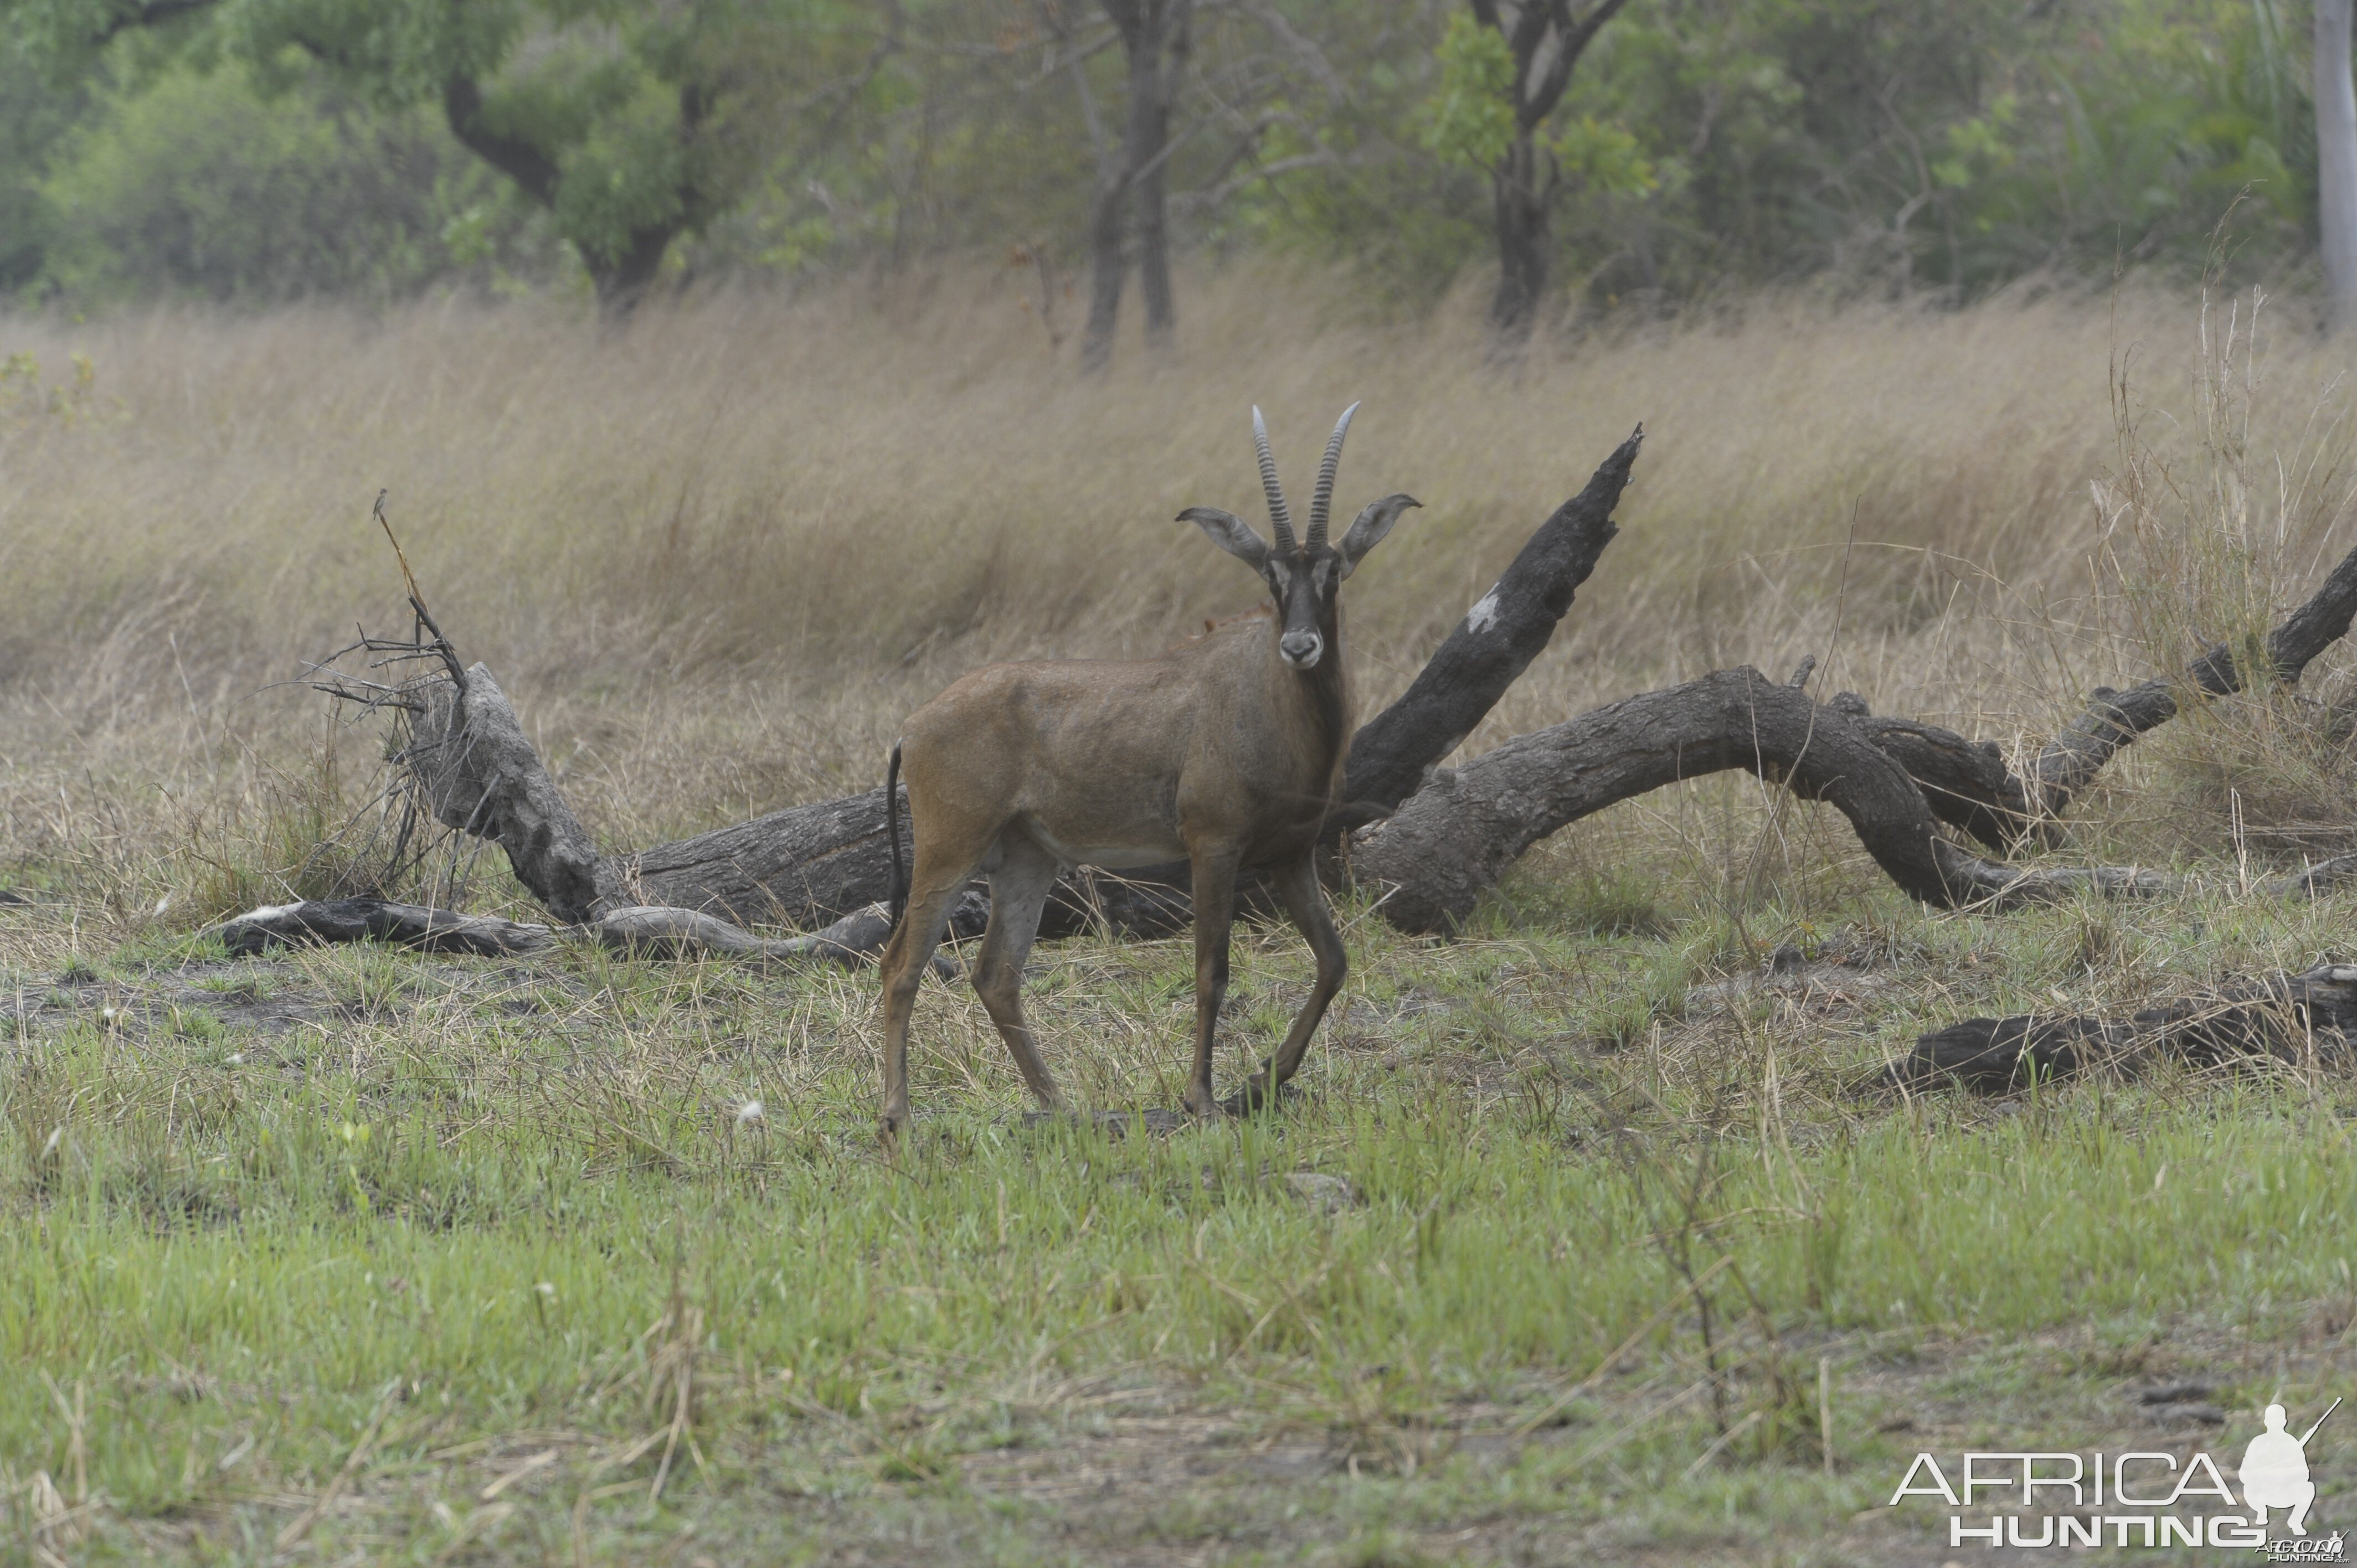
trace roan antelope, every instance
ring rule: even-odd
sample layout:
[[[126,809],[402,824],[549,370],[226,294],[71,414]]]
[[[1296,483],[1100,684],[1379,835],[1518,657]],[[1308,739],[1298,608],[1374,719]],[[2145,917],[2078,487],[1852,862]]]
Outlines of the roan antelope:
[[[1196,929],[1196,1015],[1187,1110],[1205,1116],[1222,1109],[1212,1091],[1213,1033],[1228,981],[1234,891],[1240,872],[1260,868],[1317,956],[1316,984],[1276,1053],[1226,1107],[1240,1112],[1260,1105],[1296,1072],[1325,1009],[1346,974],[1346,952],[1329,914],[1312,856],[1355,728],[1338,594],[1340,585],[1416,499],[1396,493],[1367,506],[1336,546],[1326,536],[1336,471],[1356,403],[1343,413],[1324,451],[1305,538],[1297,542],[1260,411],[1253,410],[1254,438],[1275,544],[1231,512],[1199,506],[1178,514],[1262,575],[1273,602],[1155,658],[1133,661],[1049,661],[998,664],[965,676],[910,716],[888,767],[888,806],[905,770],[915,848],[913,873],[902,880],[897,810],[891,810],[897,926],[882,961],[886,1046],[883,1130],[888,1138],[908,1123],[907,1040],[916,995],[954,898],[977,871],[990,879],[991,913],[972,980],[1025,1080],[1046,1111],[1061,1110],[1061,1097],[1024,1020],[1019,987],[1046,901],[1061,870],[1082,865],[1119,870],[1189,859]]]

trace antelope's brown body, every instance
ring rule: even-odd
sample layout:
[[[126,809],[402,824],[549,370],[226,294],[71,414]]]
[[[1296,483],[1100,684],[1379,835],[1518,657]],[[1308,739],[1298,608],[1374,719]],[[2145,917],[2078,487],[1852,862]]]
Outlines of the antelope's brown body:
[[[1318,956],[1318,983],[1277,1053],[1231,1106],[1254,1106],[1293,1075],[1347,965],[1314,871],[1313,849],[1339,784],[1354,717],[1337,588],[1412,499],[1395,495],[1367,508],[1338,549],[1325,542],[1325,514],[1348,413],[1329,443],[1307,542],[1295,542],[1255,410],[1255,425],[1278,542],[1274,550],[1233,515],[1200,508],[1182,515],[1262,573],[1275,603],[1153,658],[1132,661],[1044,661],[995,665],[964,677],[909,717],[896,753],[907,786],[916,855],[903,913],[883,959],[888,1136],[907,1122],[906,1044],[915,996],[952,900],[977,872],[990,878],[993,909],[972,979],[1030,1089],[1049,1110],[1061,1101],[1023,1018],[1019,981],[1047,898],[1062,869],[1082,864],[1116,870],[1186,859],[1190,863],[1197,939],[1197,1021],[1187,1107],[1211,1113],[1212,1036],[1225,988],[1235,880],[1242,870],[1262,869]]]

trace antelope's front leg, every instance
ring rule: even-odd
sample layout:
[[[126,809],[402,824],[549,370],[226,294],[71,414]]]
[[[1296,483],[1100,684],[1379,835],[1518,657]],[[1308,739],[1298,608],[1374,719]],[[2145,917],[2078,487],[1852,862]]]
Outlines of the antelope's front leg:
[[[1245,1114],[1269,1101],[1296,1074],[1326,1010],[1348,973],[1347,951],[1329,911],[1313,855],[1272,872],[1270,882],[1288,914],[1308,940],[1317,961],[1316,978],[1309,999],[1298,1014],[1275,1054],[1225,1106],[1232,1113]]]
[[[1222,1110],[1212,1089],[1213,1047],[1217,1023],[1229,979],[1229,952],[1238,855],[1232,853],[1196,854],[1190,865],[1196,943],[1196,1023],[1191,1073],[1183,1104],[1196,1115],[1212,1115]]]

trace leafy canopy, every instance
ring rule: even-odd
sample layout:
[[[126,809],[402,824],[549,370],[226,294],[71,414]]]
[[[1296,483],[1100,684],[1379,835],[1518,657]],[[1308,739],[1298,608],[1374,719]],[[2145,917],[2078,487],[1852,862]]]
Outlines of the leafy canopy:
[[[150,70],[177,59],[206,69],[230,59],[245,67],[265,91],[289,90],[317,69],[380,111],[437,105],[458,140],[546,209],[604,290],[642,286],[675,237],[696,234],[736,204],[770,161],[861,95],[883,54],[872,11],[849,0],[711,0],[658,6],[619,0],[2,0],[38,47],[68,68],[124,32]]]

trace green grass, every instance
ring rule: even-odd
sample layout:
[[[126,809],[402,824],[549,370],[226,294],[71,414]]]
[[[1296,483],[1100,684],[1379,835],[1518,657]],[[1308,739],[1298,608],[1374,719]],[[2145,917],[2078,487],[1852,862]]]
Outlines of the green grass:
[[[2280,1073],[2051,1088],[2003,1105],[1867,1093],[1858,1084],[1929,1023],[2064,999],[2095,1008],[2329,949],[2351,909],[2211,902],[1943,918],[1870,897],[1849,918],[1664,915],[1663,934],[1573,935],[1493,919],[1484,940],[1426,946],[1353,924],[1358,969],[1290,1109],[1160,1138],[1022,1122],[1017,1083],[970,993],[930,986],[920,1013],[916,1136],[893,1158],[876,1144],[870,977],[627,963],[585,950],[499,964],[355,949],[235,963],[185,938],[102,956],[90,990],[58,990],[78,934],[65,908],[8,909],[0,940],[31,1021],[0,1060],[0,1553],[82,1561],[903,1561],[1067,1562],[1889,1561],[1946,1550],[1937,1519],[1880,1508],[1916,1447],[2093,1447],[2146,1433],[2124,1387],[2197,1372],[2232,1415],[2217,1452],[2247,1438],[2258,1403],[2345,1387],[2357,1208],[2347,1087]],[[1097,1109],[1175,1103],[1190,957],[1183,943],[1043,950],[1031,1005],[1066,1084]],[[1308,979],[1297,942],[1269,933],[1243,943],[1223,1080],[1269,1046]],[[1880,953],[1879,968],[1814,968],[1781,989],[1743,983],[1782,941],[1813,953]],[[1329,1211],[1286,1182],[1304,1171],[1343,1179],[1350,1201]],[[2357,1470],[2324,1451],[2325,1521]],[[81,1512],[44,1520],[38,1486]]]

